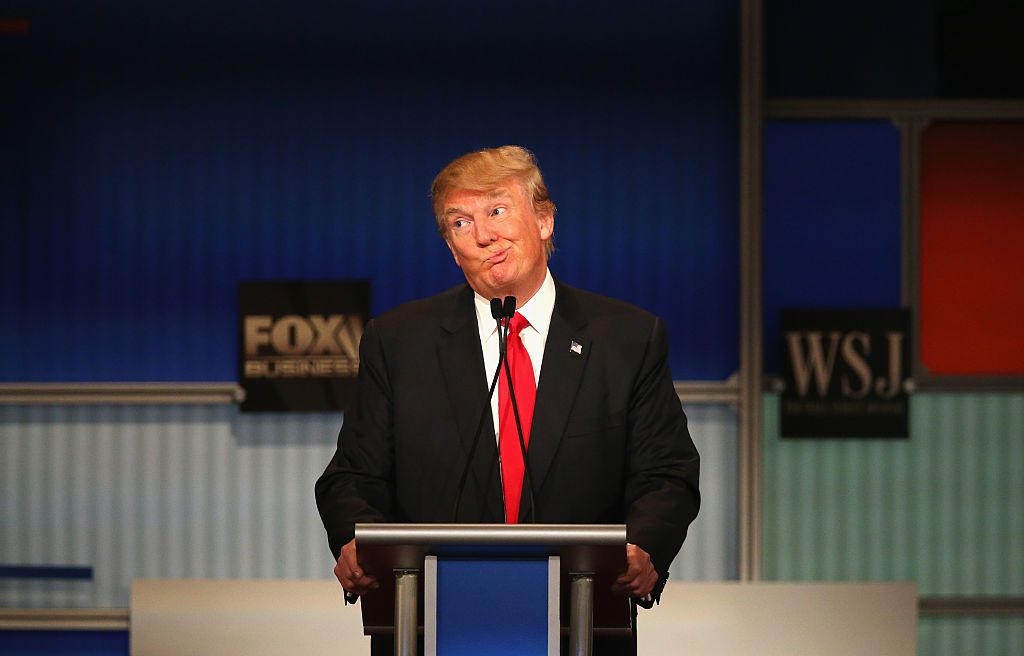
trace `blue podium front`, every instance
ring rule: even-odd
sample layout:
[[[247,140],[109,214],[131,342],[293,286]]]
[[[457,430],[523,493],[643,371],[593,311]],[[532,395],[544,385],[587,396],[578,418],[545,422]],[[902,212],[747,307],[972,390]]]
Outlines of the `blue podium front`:
[[[395,654],[415,656],[420,635],[426,656],[559,655],[562,633],[567,629],[573,653],[589,654],[595,627],[609,635],[627,635],[631,632],[627,600],[610,595],[612,580],[625,568],[625,525],[357,524],[356,533],[361,566],[379,580],[380,588],[360,599],[366,635],[395,635]]]
[[[498,559],[428,556],[425,565],[426,614],[424,619],[425,655],[460,656],[504,656],[510,654],[529,656],[544,656],[550,652],[550,643],[554,639],[556,654],[559,635],[557,580],[558,572],[556,559],[554,574],[555,595],[551,594],[551,566],[548,558]],[[429,613],[432,601],[437,612]],[[432,589],[436,592],[433,600],[429,597]]]

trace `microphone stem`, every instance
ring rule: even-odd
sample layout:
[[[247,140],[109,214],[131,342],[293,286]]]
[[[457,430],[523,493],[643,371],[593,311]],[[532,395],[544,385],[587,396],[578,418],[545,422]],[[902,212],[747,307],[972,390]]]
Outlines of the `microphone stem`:
[[[452,523],[458,523],[458,516],[464,489],[485,421],[489,414],[490,404],[502,370],[502,365],[506,358],[504,345],[502,341],[501,320],[498,318],[499,361],[490,385],[486,404],[476,427],[474,438],[467,456],[467,460],[457,487],[456,497],[452,513]]]
[[[511,372],[507,356],[504,360],[504,366],[511,404],[512,404],[518,439],[524,464],[525,483],[529,494],[530,506],[531,523],[536,523],[535,510],[535,503],[531,470],[527,456],[527,450],[525,442],[513,386]],[[507,340],[508,328],[505,334]]]

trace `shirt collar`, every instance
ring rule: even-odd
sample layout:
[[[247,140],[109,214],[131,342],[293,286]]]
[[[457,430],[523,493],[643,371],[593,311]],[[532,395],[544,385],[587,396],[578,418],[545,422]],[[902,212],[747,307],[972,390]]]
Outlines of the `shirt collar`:
[[[524,305],[517,309],[529,323],[531,328],[540,335],[542,342],[546,341],[555,302],[556,290],[550,270],[546,269],[545,278],[536,294]],[[490,300],[485,298],[478,293],[474,292],[475,307],[481,343],[486,345],[496,334],[496,322],[491,315]]]

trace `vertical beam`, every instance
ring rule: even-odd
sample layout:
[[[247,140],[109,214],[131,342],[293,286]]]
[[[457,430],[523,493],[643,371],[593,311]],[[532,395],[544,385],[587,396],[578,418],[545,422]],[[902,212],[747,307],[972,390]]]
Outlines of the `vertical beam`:
[[[755,581],[761,579],[762,420],[763,341],[762,310],[762,143],[763,121],[763,0],[740,0],[741,39],[740,144],[740,423],[739,575],[742,581]]]
[[[434,555],[427,555],[424,560],[424,656],[437,656],[437,617],[438,557]]]
[[[549,556],[548,563],[548,656],[559,656],[561,647],[561,618],[560,614],[561,604],[561,591],[560,587],[561,577],[561,556]]]
[[[930,377],[920,358],[919,319],[920,304],[919,299],[920,261],[919,245],[920,237],[920,189],[921,135],[928,122],[928,118],[907,118],[893,121],[901,131],[901,200],[902,222],[901,271],[902,275],[901,296],[902,305],[911,309],[912,369],[911,375],[915,384]]]
[[[569,655],[574,656],[592,656],[593,625],[594,581],[592,573],[570,574],[571,583],[570,598],[570,644]]]
[[[418,601],[419,571],[415,570],[400,569],[394,570],[395,582],[395,656],[416,656],[418,648]]]

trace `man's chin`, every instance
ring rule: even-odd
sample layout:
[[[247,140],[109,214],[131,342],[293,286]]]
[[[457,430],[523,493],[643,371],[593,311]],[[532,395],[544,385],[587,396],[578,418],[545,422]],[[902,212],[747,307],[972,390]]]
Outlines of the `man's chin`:
[[[514,276],[510,275],[506,275],[505,267],[494,267],[482,278],[482,282],[488,287],[494,290],[510,289],[513,285],[514,281]]]
[[[494,298],[499,298],[509,294],[509,286],[499,281],[489,280],[479,280],[477,281],[468,281],[473,290],[482,296],[489,299]]]

